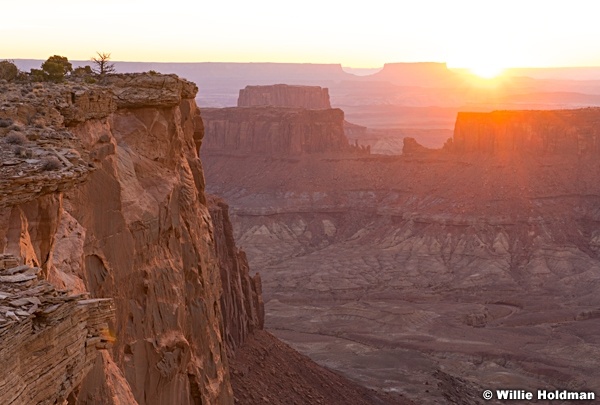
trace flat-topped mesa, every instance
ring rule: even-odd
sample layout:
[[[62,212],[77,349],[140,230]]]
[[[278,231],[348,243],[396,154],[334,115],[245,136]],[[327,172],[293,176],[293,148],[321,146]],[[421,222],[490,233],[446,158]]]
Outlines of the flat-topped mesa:
[[[267,107],[235,107],[219,109],[203,109],[202,114],[205,130],[202,152],[216,151],[226,153],[239,154],[296,155],[306,153],[337,152],[351,150],[344,132],[344,112],[339,109],[325,109],[319,110]]]
[[[384,80],[402,86],[418,86],[427,87],[444,86],[453,84],[456,78],[456,74],[447,68],[446,63],[428,62],[418,62],[414,63],[386,63],[381,71],[369,76],[369,80]]]
[[[494,153],[505,152],[531,152],[549,154],[564,154],[573,155],[598,154],[600,150],[600,108],[587,108],[572,110],[532,111],[496,111],[488,113],[459,112],[457,117],[453,139],[448,149],[459,153],[472,152]]]
[[[313,109],[330,109],[331,107],[328,89],[317,86],[305,86],[297,85],[277,84],[275,85],[253,86],[247,86],[239,91],[238,107],[249,107],[264,106],[283,107]]]

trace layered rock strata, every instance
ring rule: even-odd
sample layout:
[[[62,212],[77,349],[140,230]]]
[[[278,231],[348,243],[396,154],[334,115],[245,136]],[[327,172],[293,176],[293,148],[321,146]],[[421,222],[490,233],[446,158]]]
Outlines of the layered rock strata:
[[[0,380],[0,402],[4,404],[23,405],[43,403],[47,404],[64,403],[92,367],[100,350],[105,353],[114,340],[114,331],[109,328],[114,318],[114,308],[112,299],[89,299],[84,295],[75,295],[55,289],[50,283],[39,278],[41,268],[20,264],[14,255],[0,254],[0,360],[4,371]]]
[[[240,107],[238,108],[210,109],[203,109],[202,114],[206,135],[203,142],[203,151],[210,152],[215,151],[232,154],[298,155],[305,153],[315,153],[349,151],[348,141],[344,134],[344,112],[338,109],[315,110],[288,108],[264,107]]]
[[[331,107],[328,89],[317,86],[305,86],[281,84],[276,85],[254,86],[247,86],[239,91],[238,107],[248,107],[267,106],[296,108],[313,109],[330,109]]]

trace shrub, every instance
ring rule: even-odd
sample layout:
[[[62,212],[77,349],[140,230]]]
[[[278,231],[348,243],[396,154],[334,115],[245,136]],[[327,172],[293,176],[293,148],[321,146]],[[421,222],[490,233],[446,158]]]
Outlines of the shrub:
[[[10,119],[0,119],[0,128],[5,128],[10,127],[13,123],[12,119],[8,118]]]
[[[47,76],[45,72],[43,70],[39,69],[33,69],[33,67],[30,71],[30,77],[32,81],[39,82],[45,81],[47,80]]]
[[[0,61],[0,80],[4,80],[11,81],[15,79],[18,75],[19,71],[16,65],[11,61],[7,60],[2,60],[4,61]]]
[[[72,65],[67,58],[59,55],[55,55],[50,57],[43,63],[41,67],[46,76],[46,80],[57,82],[62,81],[67,73],[72,72]]]
[[[81,67],[81,66],[74,69],[72,73],[74,75],[79,76],[83,76],[90,75],[93,73],[92,69],[89,65],[85,65],[87,66]]]
[[[5,138],[5,142],[9,144],[17,145],[21,145],[25,144],[28,140],[26,136],[23,133],[19,132],[11,131]]]
[[[22,146],[17,146],[13,149],[14,151],[15,156],[22,158],[31,158],[33,155],[32,151]]]
[[[54,156],[50,156],[43,159],[41,168],[45,171],[56,170],[62,168],[62,164],[58,158]]]

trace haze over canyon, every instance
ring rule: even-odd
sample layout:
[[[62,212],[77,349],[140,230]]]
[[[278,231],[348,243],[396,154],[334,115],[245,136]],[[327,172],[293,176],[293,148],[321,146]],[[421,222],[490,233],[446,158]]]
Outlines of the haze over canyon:
[[[346,71],[336,64],[114,62],[118,73],[96,74],[83,68],[53,81],[34,79],[41,60],[15,60],[23,75],[0,80],[0,359],[6,365],[0,373],[0,402],[8,404],[463,404],[502,403],[496,389],[600,394],[600,180],[600,68],[510,69],[494,80],[440,63],[389,63],[377,72]],[[490,402],[481,395],[486,390],[494,391]]]

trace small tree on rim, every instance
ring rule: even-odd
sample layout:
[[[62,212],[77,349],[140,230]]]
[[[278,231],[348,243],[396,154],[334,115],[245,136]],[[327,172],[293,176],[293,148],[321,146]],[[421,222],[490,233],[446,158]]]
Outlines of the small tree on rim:
[[[114,73],[116,70],[114,63],[110,62],[110,58],[111,54],[109,53],[104,53],[96,52],[98,56],[96,57],[92,57],[91,60],[93,62],[94,66],[93,70],[95,74],[104,75],[110,73]]]

